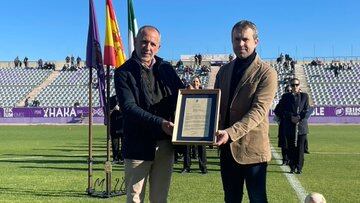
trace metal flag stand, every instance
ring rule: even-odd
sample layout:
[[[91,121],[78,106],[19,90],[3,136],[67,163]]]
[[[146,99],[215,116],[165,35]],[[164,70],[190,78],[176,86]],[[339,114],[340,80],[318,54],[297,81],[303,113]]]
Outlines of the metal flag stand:
[[[107,131],[106,129],[107,137],[107,156],[106,161],[104,166],[105,174],[106,174],[105,178],[97,178],[94,183],[93,178],[93,161],[94,163],[93,154],[93,148],[92,122],[93,124],[92,117],[93,117],[92,112],[92,68],[89,68],[89,94],[88,92],[89,98],[89,115],[88,138],[88,186],[86,190],[87,194],[91,196],[105,198],[124,195],[126,194],[125,190],[124,179],[116,178],[114,187],[112,189],[112,167],[110,159],[110,113],[109,109],[110,91],[110,68],[108,65],[106,69],[107,70],[106,79],[106,101],[107,99],[106,108],[106,121]],[[104,187],[104,182],[105,184],[105,190]]]

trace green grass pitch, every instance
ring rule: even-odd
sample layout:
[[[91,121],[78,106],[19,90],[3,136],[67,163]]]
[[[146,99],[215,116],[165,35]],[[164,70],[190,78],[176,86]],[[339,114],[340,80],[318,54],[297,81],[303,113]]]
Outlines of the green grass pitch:
[[[125,202],[125,196],[102,199],[87,196],[85,191],[87,187],[87,167],[88,141],[87,126],[0,126],[0,202]],[[315,191],[324,194],[328,202],[360,202],[360,125],[337,125],[331,126],[323,125],[321,126],[310,126],[309,141],[310,154],[305,156],[305,163],[302,175],[295,175],[307,192]],[[182,167],[181,161],[174,165],[174,172],[170,189],[169,202],[215,202],[223,202],[223,194],[220,175],[219,161],[216,148],[207,150],[209,174],[203,175],[199,173],[197,162],[193,159],[192,174],[179,174]],[[285,177],[284,173],[274,159],[268,165],[267,190],[269,202],[299,202],[295,192]],[[106,139],[104,126],[93,126],[94,140],[94,178],[104,178],[104,168]],[[279,154],[280,151],[277,147],[277,126],[271,126],[270,137],[271,142]],[[121,178],[123,174],[123,167],[116,164],[113,168],[113,178]],[[244,202],[248,202],[245,190],[245,196]]]

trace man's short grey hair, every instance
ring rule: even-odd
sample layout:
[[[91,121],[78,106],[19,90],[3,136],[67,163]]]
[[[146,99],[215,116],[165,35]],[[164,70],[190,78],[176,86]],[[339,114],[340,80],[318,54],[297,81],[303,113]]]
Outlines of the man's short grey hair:
[[[159,30],[155,27],[150,25],[144,25],[146,26],[142,26],[138,31],[136,38],[137,38],[141,35],[140,34],[142,35],[144,31],[144,30],[148,29],[152,29],[157,31],[159,35],[159,39],[161,39],[161,34]]]
[[[248,28],[252,29],[254,33],[253,36],[254,39],[258,39],[258,31],[256,26],[253,22],[246,20],[242,20],[238,22],[233,26],[231,34],[231,36],[233,36],[233,32],[236,30],[240,30],[240,31],[244,30]]]

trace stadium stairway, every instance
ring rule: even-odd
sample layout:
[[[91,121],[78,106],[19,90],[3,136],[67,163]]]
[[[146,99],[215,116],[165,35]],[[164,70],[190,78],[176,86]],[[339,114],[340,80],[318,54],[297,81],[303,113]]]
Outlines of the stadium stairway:
[[[213,89],[214,87],[215,82],[216,78],[216,76],[220,68],[220,66],[211,66],[211,71],[209,77],[209,82],[207,88],[208,89]]]
[[[60,71],[56,70],[49,75],[47,79],[45,79],[43,83],[42,83],[38,86],[33,89],[25,98],[17,103],[16,106],[23,107],[25,104],[25,99],[29,97],[29,101],[32,101],[44,88],[50,84],[60,75]]]
[[[314,103],[312,98],[312,94],[308,84],[307,81],[304,69],[302,65],[297,65],[299,64],[295,65],[295,77],[299,79],[300,81],[301,87],[301,91],[308,93],[309,97],[309,105],[312,106],[313,106]]]

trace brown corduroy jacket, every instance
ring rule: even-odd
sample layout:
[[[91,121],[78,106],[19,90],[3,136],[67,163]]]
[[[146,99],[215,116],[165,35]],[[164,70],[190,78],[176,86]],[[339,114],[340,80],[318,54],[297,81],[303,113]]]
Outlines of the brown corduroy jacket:
[[[277,74],[275,70],[261,60],[258,54],[255,59],[245,71],[235,90],[233,99],[229,98],[229,94],[231,81],[231,75],[233,71],[235,60],[221,67],[216,77],[215,88],[221,89],[220,117],[219,122],[219,129],[223,129],[227,131],[231,140],[230,146],[233,158],[240,164],[249,164],[267,162],[271,160],[271,153],[269,139],[269,126],[268,113],[277,89]],[[225,118],[228,105],[230,105],[229,117],[230,127],[225,129]]]

